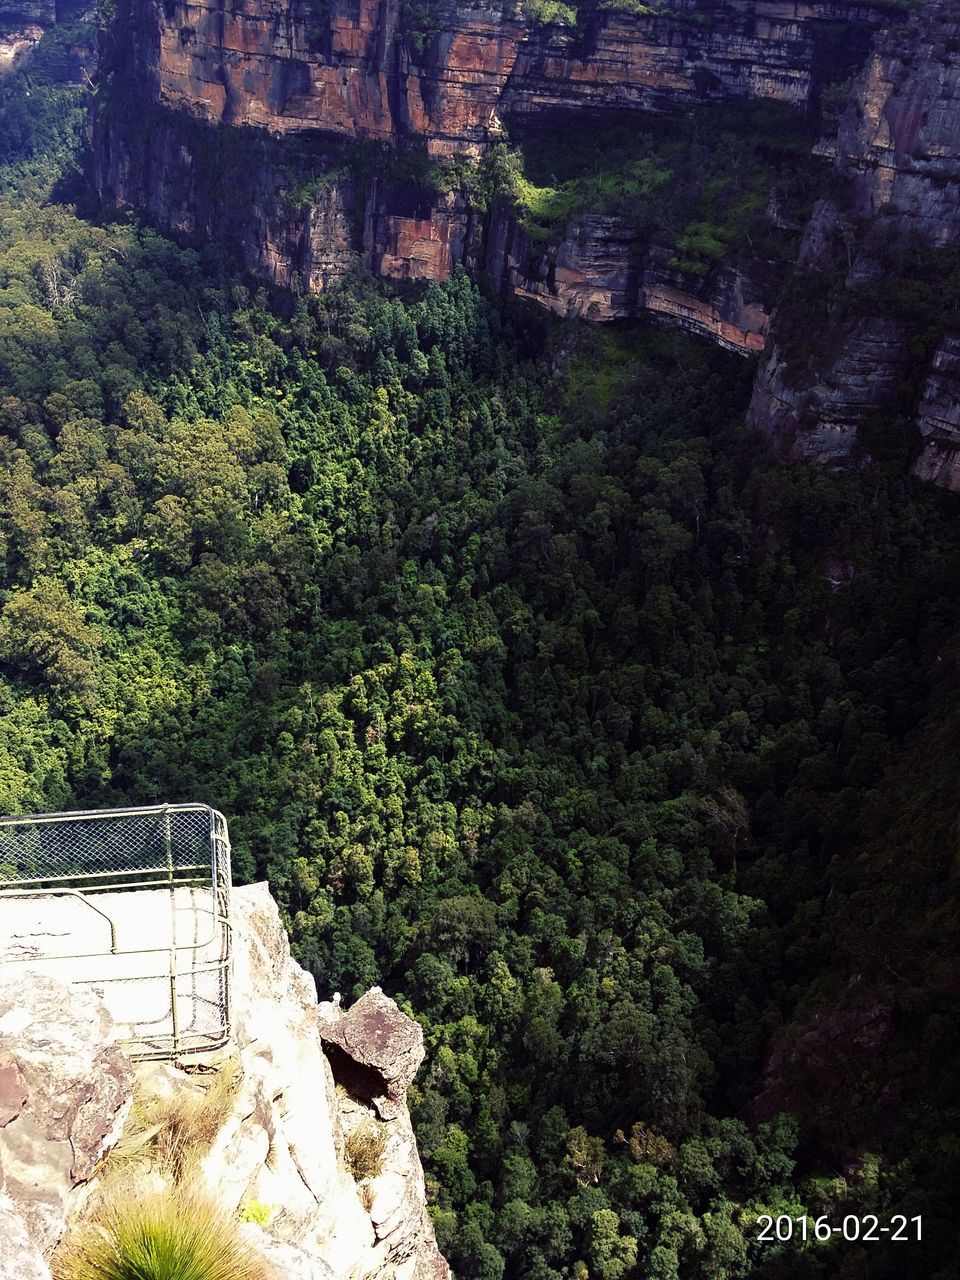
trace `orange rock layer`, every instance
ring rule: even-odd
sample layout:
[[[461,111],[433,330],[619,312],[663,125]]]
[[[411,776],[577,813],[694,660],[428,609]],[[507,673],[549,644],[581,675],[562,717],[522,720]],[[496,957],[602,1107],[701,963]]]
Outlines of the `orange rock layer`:
[[[881,10],[871,4],[799,3],[794,0],[721,0],[707,22],[692,0],[670,0],[651,15],[601,11],[582,34],[557,25],[539,26],[524,17],[520,5],[482,0],[463,6],[440,0],[436,34],[412,34],[402,29],[400,0],[331,0],[324,14],[288,0],[217,0],[134,0],[133,16],[149,45],[147,56],[159,101],[212,121],[259,126],[280,133],[314,128],[362,138],[422,137],[435,154],[449,154],[485,143],[505,114],[572,106],[672,110],[731,96],[782,101],[802,109],[811,97],[812,24],[835,18],[877,24]]]

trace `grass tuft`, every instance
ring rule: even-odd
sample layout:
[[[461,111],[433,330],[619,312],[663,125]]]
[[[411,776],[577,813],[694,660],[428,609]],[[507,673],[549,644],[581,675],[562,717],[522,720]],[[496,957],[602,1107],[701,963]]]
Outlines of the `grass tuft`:
[[[274,1218],[276,1211],[275,1206],[250,1198],[241,1206],[240,1221],[254,1224],[266,1228]]]
[[[116,1194],[102,1201],[93,1217],[66,1237],[53,1261],[53,1280],[268,1280],[269,1274],[263,1263],[242,1239],[236,1219],[220,1211],[196,1193],[179,1187],[141,1197],[118,1188]]]
[[[109,1163],[114,1168],[125,1162],[148,1164],[178,1180],[183,1178],[193,1162],[209,1150],[231,1111],[237,1087],[237,1070],[235,1061],[228,1060],[201,1091],[192,1085],[171,1097],[139,1092],[135,1094],[133,1105],[122,1135],[110,1154]]]
[[[359,1182],[364,1179],[378,1176],[382,1169],[383,1161],[387,1138],[387,1130],[383,1124],[367,1116],[346,1138],[345,1147],[346,1160],[354,1179]]]

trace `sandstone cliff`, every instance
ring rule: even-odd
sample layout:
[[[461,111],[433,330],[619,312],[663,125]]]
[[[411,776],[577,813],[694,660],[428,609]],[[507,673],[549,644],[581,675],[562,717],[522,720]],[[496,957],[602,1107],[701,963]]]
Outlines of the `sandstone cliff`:
[[[750,413],[752,423],[786,454],[822,462],[842,462],[871,445],[871,433],[918,428],[924,443],[914,466],[916,475],[960,489],[960,326],[956,306],[960,210],[960,14],[949,0],[934,0],[906,24],[881,36],[857,83],[837,136],[836,190],[819,204],[803,238],[796,281],[777,318],[773,341],[758,377]]]
[[[162,1178],[147,1152],[139,1165],[136,1152],[151,1136],[130,1132],[145,1103],[194,1097],[200,1106],[214,1089],[222,1107],[196,1156],[200,1183],[224,1210],[249,1218],[244,1230],[250,1245],[283,1280],[356,1277],[360,1280],[444,1280],[449,1271],[438,1253],[426,1209],[423,1176],[403,1096],[423,1056],[422,1033],[392,1002],[375,990],[345,1014],[328,1005],[322,1021],[312,980],[292,961],[276,907],[264,885],[234,890],[235,1044],[218,1057],[175,1063],[130,1063],[116,1042],[111,1020],[98,996],[86,988],[67,988],[51,977],[10,966],[0,977],[0,1276],[7,1280],[49,1280],[49,1259],[69,1244],[111,1176],[112,1162],[123,1151],[125,1180]],[[376,1123],[377,1157],[371,1168],[350,1170],[351,1134]],[[324,1051],[322,1034],[340,1040],[335,1071]]]
[[[503,132],[504,121],[544,120],[558,112],[685,115],[714,102],[767,100],[807,113],[815,111],[822,75],[840,77],[865,51],[865,36],[897,13],[885,4],[774,0],[663,0],[643,15],[589,7],[579,27],[537,24],[515,3],[425,4],[417,28],[400,0],[332,0],[320,9],[286,0],[249,0],[229,10],[190,0],[122,0],[104,62],[104,84],[95,118],[96,182],[106,202],[135,208],[177,233],[232,240],[248,267],[280,284],[316,290],[358,261],[389,278],[440,279],[461,263],[507,292],[534,299],[560,314],[608,319],[654,313],[746,353],[762,349],[770,306],[767,264],[721,266],[700,280],[667,268],[665,253],[628,220],[576,217],[550,252],[536,251],[506,207],[479,206],[464,188],[425,181],[417,150],[432,161],[478,159]],[[378,143],[400,158],[398,164],[368,163]]]
[[[825,21],[879,25],[885,11],[882,4],[778,0],[729,0],[704,6],[693,0],[663,0],[645,14],[597,10],[578,28],[533,22],[518,3],[482,0],[463,6],[443,1],[422,7],[430,16],[419,31],[398,0],[336,0],[320,9],[281,0],[251,0],[229,9],[195,0],[174,0],[161,6],[149,0],[130,0],[127,14],[139,63],[158,101],[216,123],[259,125],[275,133],[320,129],[358,138],[423,137],[431,153],[449,155],[484,144],[505,116],[573,106],[675,111],[731,96],[771,99],[806,108],[813,93],[813,63]]]

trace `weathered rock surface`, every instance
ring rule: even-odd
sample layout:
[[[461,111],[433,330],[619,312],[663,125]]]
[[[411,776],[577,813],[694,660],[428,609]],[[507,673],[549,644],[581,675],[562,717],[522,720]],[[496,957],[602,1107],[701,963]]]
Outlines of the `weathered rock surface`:
[[[265,1229],[269,1256],[291,1275],[331,1276],[388,1277],[400,1280],[441,1280],[448,1274],[427,1215],[423,1175],[402,1093],[422,1060],[422,1034],[419,1056],[406,1051],[412,1025],[381,992],[371,992],[354,1006],[362,1015],[351,1020],[356,1051],[369,1061],[382,1052],[395,1069],[391,1076],[393,1108],[382,1169],[403,1183],[404,1195],[388,1231],[375,1222],[342,1158],[346,1129],[356,1122],[358,1103],[339,1093],[321,1041],[321,1026],[314,982],[292,959],[278,911],[265,884],[233,891],[235,1036],[242,1080],[232,1111],[203,1164],[207,1185],[220,1202],[239,1209],[252,1199],[278,1211]],[[388,1008],[409,1027],[374,1014]]]
[[[914,472],[920,479],[930,481],[950,490],[960,491],[960,333],[949,332],[943,335],[933,355],[917,413],[917,421],[922,443],[921,451],[914,465]]]
[[[132,1097],[134,1076],[131,1065],[115,1042],[112,1022],[99,997],[91,989],[66,986],[52,978],[10,966],[0,977],[0,1084],[5,1122],[0,1130],[0,1160],[4,1190],[15,1203],[33,1243],[46,1256],[60,1238],[75,1197],[75,1189],[90,1178],[99,1159],[117,1138]]]
[[[50,1280],[50,1271],[45,1260],[27,1230],[25,1222],[10,1197],[0,1192],[0,1276],[5,1280]]]
[[[19,65],[26,59],[44,35],[57,21],[57,6],[54,0],[0,0],[0,73]]]
[[[95,67],[92,21],[96,7],[95,0],[36,0],[0,0],[0,74],[20,66],[31,56],[45,34],[58,23],[83,18],[91,24],[86,30],[78,26],[73,29],[74,39],[60,41],[57,48],[46,53],[43,65],[44,76],[58,83],[82,83]]]
[[[427,1213],[424,1180],[409,1115],[404,1106],[384,1127],[386,1141],[380,1171],[361,1182],[361,1190],[376,1240],[376,1250],[389,1267],[395,1268],[398,1277],[409,1277],[413,1280],[448,1280],[449,1268],[437,1250],[423,1248],[424,1238],[433,1239],[433,1229]],[[350,1096],[341,1085],[337,1090],[339,1118],[345,1142],[361,1125],[368,1125],[376,1113],[372,1105]]]
[[[372,988],[344,1014],[333,1006],[323,1005],[324,1016],[321,1025],[321,1036],[328,1055],[334,1065],[334,1077],[354,1095],[372,1102],[382,1119],[392,1119],[400,1114],[407,1089],[418,1071],[424,1056],[423,1032],[419,1025],[401,1012],[394,1001],[383,994],[379,988]]]
[[[37,23],[19,22],[14,25],[7,25],[0,32],[0,72],[19,66],[40,41],[44,33],[44,28]]]
[[[818,204],[805,234],[799,258],[800,284],[810,282],[812,295],[835,279],[826,315],[817,314],[812,303],[808,323],[819,331],[797,343],[795,313],[773,325],[773,342],[758,376],[750,412],[751,423],[787,455],[842,463],[852,456],[868,424],[895,411],[917,422],[923,443],[914,473],[947,487],[960,488],[958,341],[948,319],[933,315],[921,324],[914,316],[896,317],[890,295],[909,288],[919,252],[938,252],[960,248],[960,11],[947,0],[934,0],[904,25],[879,37],[840,125],[836,159],[839,194]],[[940,323],[945,330],[927,353],[914,348],[919,328]]]
[[[250,0],[228,9],[198,0],[128,0],[124,19],[136,32],[136,48],[159,101],[217,123],[258,125],[279,133],[321,129],[359,138],[423,137],[434,154],[448,154],[485,142],[505,114],[539,113],[558,106],[619,107],[649,111],[681,111],[704,101],[732,97],[772,99],[805,108],[813,92],[813,64],[823,25],[835,20],[875,27],[891,12],[881,3],[778,0],[719,0],[706,23],[694,0],[667,0],[646,14],[600,10],[582,30],[531,21],[516,4],[477,0],[465,6],[441,0],[427,29],[419,32],[405,25],[400,0],[334,0],[320,11],[275,0]]]

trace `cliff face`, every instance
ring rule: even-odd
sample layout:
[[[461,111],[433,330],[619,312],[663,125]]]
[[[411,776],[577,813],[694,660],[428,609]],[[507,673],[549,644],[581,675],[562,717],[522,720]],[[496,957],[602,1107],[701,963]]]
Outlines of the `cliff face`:
[[[539,113],[557,107],[627,108],[670,112],[730,96],[777,100],[802,108],[810,102],[818,24],[833,20],[877,26],[883,14],[882,6],[785,0],[727,0],[705,6],[694,0],[667,0],[645,15],[599,11],[579,30],[531,22],[516,3],[482,0],[463,6],[440,0],[421,32],[404,23],[401,0],[333,0],[322,8],[279,0],[245,0],[235,8],[180,0],[158,5],[149,0],[131,0],[129,17],[140,61],[160,102],[219,123],[260,125],[275,133],[319,129],[359,138],[423,137],[432,153],[447,155],[484,144],[505,114]]]
[[[846,461],[861,444],[870,449],[869,430],[895,417],[918,425],[924,444],[914,472],[951,488],[960,488],[960,328],[955,311],[943,308],[951,293],[945,281],[956,272],[960,235],[960,15],[955,4],[935,0],[904,25],[881,36],[859,80],[839,130],[836,159],[837,193],[819,203],[803,238],[792,304],[789,297],[776,321],[772,345],[759,374],[750,414],[752,423],[787,455],[820,461]],[[817,334],[812,342],[798,334],[805,319],[807,330]]]
[[[722,265],[700,280],[670,267],[671,250],[654,242],[638,228],[622,217],[588,214],[571,221],[560,244],[546,251],[534,246],[513,218],[502,213],[491,220],[485,256],[486,273],[500,292],[536,301],[556,314],[601,321],[650,314],[675,325],[709,337],[731,351],[748,354],[762,350],[769,317],[764,288],[733,265]],[[755,263],[755,274],[761,274],[764,263]]]
[[[328,155],[332,139],[422,152],[434,159],[479,158],[502,133],[503,121],[543,120],[558,112],[684,114],[713,101],[770,99],[805,112],[817,99],[816,67],[836,56],[838,23],[863,35],[891,15],[882,4],[798,3],[793,0],[732,0],[705,6],[695,0],[664,0],[651,15],[598,11],[578,29],[532,23],[517,4],[425,5],[421,31],[411,28],[399,0],[332,0],[321,8],[280,0],[246,0],[234,9],[170,0],[122,0],[95,130],[97,185],[107,201],[140,209],[160,224],[189,235],[228,237],[239,246],[247,266],[277,282],[316,290],[357,260],[391,278],[441,279],[461,263],[507,292],[534,299],[560,314],[606,319],[652,312],[746,353],[762,349],[768,316],[764,262],[746,270],[723,265],[703,279],[686,277],[666,267],[669,256],[627,220],[591,215],[573,219],[560,243],[546,252],[531,244],[505,207],[479,208],[464,190],[437,190],[405,174],[359,179],[356,154]],[[291,191],[290,153],[314,180],[306,193]],[[858,41],[846,39],[847,58]]]
[[[336,1006],[318,1006],[313,981],[292,960],[276,906],[263,885],[234,890],[234,1043],[227,1051],[196,1061],[130,1063],[118,1045],[111,1017],[96,993],[11,965],[0,982],[0,1273],[2,1280],[50,1280],[49,1259],[67,1249],[114,1176],[111,1153],[119,1145],[124,1194],[154,1190],[167,1176],[134,1123],[138,1108],[200,1107],[211,1097],[204,1140],[189,1151],[197,1192],[203,1192],[229,1215],[252,1218],[243,1229],[249,1244],[283,1280],[446,1280],[449,1271],[437,1248],[426,1208],[423,1174],[403,1097],[423,1057],[421,1029],[376,990],[343,1015]],[[362,1171],[350,1168],[351,1134],[375,1123],[380,1147],[375,1165]],[[332,1070],[323,1042],[339,1027],[346,1044]],[[379,1089],[391,1094],[392,1107],[379,1107]],[[348,1069],[360,1062],[361,1076],[355,1080]]]

